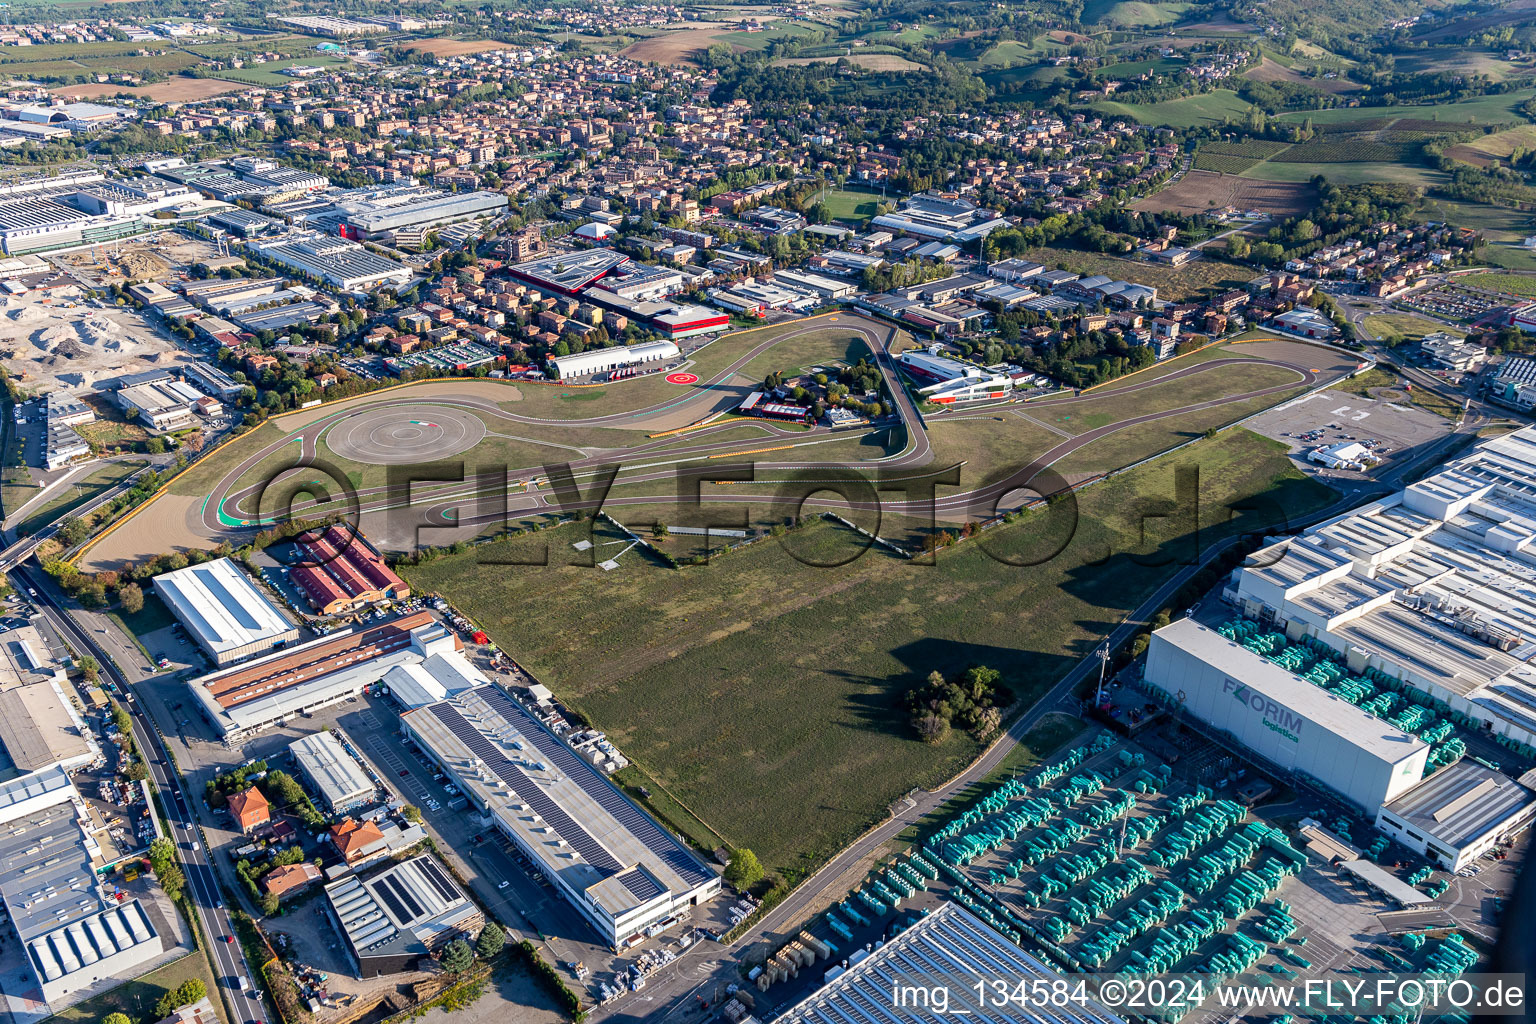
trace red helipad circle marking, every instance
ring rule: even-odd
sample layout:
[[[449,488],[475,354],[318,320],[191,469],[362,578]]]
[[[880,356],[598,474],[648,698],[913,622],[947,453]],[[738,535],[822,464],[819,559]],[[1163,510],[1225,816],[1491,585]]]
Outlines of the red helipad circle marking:
[[[699,377],[693,373],[683,372],[677,372],[669,375],[665,378],[667,382],[679,385],[688,385],[698,383]]]

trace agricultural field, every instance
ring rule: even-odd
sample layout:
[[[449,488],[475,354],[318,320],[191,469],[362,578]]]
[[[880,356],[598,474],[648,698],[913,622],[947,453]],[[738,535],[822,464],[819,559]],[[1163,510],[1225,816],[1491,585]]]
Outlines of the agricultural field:
[[[1131,205],[1136,210],[1197,213],[1230,205],[1240,210],[1256,210],[1278,216],[1288,216],[1305,210],[1312,201],[1312,189],[1305,178],[1292,182],[1254,180],[1244,176],[1219,174],[1203,170],[1191,170],[1176,183],[1153,194],[1134,201]]]
[[[1245,72],[1244,77],[1255,81],[1272,82],[1281,82],[1312,87],[1328,93],[1342,94],[1361,91],[1365,87],[1350,80],[1338,77],[1316,77],[1304,73],[1295,66],[1294,62],[1288,65],[1280,62],[1277,58],[1265,55],[1259,65]]]
[[[1102,274],[1158,288],[1158,299],[1183,301],[1216,288],[1241,286],[1254,276],[1250,268],[1208,257],[1174,268],[1163,265],[1125,259],[1108,255],[1053,247],[1040,247],[1024,253],[1022,257],[1052,267],[1062,263],[1073,271],[1085,275]]]
[[[1536,125],[1527,124],[1485,135],[1470,142],[1457,144],[1446,151],[1448,156],[1481,166],[1491,166],[1507,159],[1517,150],[1531,151],[1536,148]]]
[[[432,38],[413,41],[405,46],[406,50],[430,53],[436,56],[456,56],[489,52],[512,48],[511,44],[494,40],[478,39],[461,39]]]
[[[978,57],[975,62],[982,69],[1000,69],[1030,65],[1054,52],[1065,52],[1064,48],[1041,46],[1038,40],[1033,46],[1014,40],[1006,40],[997,43]]]
[[[1444,103],[1426,106],[1358,107],[1339,107],[1325,110],[1289,112],[1278,116],[1277,120],[1300,123],[1310,118],[1315,125],[1338,124],[1398,117],[1421,119],[1443,123],[1448,126],[1512,124],[1524,123],[1525,119],[1519,112],[1519,107],[1536,96],[1536,89],[1528,88],[1510,92],[1475,97],[1453,103]]]
[[[1143,124],[1183,128],[1205,125],[1221,124],[1246,117],[1252,106],[1231,90],[1217,89],[1212,91],[1151,104],[1130,104],[1107,100],[1095,102],[1093,108],[1105,114],[1118,114],[1133,118]]]
[[[920,72],[928,70],[925,66],[898,54],[863,52],[855,52],[850,55],[785,58],[781,58],[773,62],[773,66],[792,66],[825,63],[835,63],[843,59],[855,66],[878,72],[893,73]]]
[[[725,23],[683,23],[675,30],[669,30],[650,35],[631,44],[619,51],[620,55],[636,60],[666,64],[692,64],[694,55],[704,52],[724,32],[733,30],[732,26]]]
[[[1230,174],[1237,174],[1287,149],[1290,145],[1284,142],[1265,140],[1248,140],[1234,143],[1223,142],[1202,144],[1197,152],[1194,167],[1198,169]]]
[[[1462,283],[1475,287],[1499,292],[1522,298],[1536,298],[1536,277],[1505,273],[1488,273],[1464,279]]]
[[[70,100],[105,99],[127,95],[139,99],[174,105],[244,91],[249,85],[212,78],[195,78],[176,76],[166,81],[144,86],[130,86],[108,83],[98,83],[60,87],[51,90],[52,94]]]
[[[1149,2],[1145,0],[1089,0],[1084,4],[1081,19],[1085,24],[1095,24],[1110,28],[1135,29],[1154,29],[1177,23],[1195,8],[1195,4],[1178,0],[1167,2]]]
[[[1387,182],[1416,185],[1427,188],[1448,180],[1445,174],[1413,163],[1379,162],[1317,163],[1266,161],[1242,172],[1239,177],[1271,185],[1284,184],[1303,184],[1320,174],[1333,184],[1342,185],[1367,184],[1375,182]]]
[[[1332,500],[1331,492],[1294,470],[1278,445],[1244,431],[1232,431],[1081,493],[1071,530],[1056,513],[1043,513],[986,533],[985,539],[943,550],[930,568],[872,550],[834,570],[809,566],[846,559],[863,547],[860,537],[821,521],[703,566],[679,571],[633,562],[609,574],[573,567],[533,569],[482,563],[529,539],[516,538],[407,570],[413,587],[444,594],[575,708],[608,732],[651,782],[732,843],[752,847],[767,867],[797,879],[885,813],[888,803],[915,785],[934,785],[976,755],[979,744],[958,732],[937,746],[919,743],[900,709],[901,695],[930,672],[988,664],[1026,706],[1175,569],[1188,524],[1160,536],[1172,519],[1145,517],[1172,497],[1174,465],[1195,465],[1200,473],[1203,544],[1287,513],[1293,519]],[[992,556],[1037,560],[1067,539],[1062,553],[1023,573]],[[578,539],[580,525],[538,534],[554,548]],[[1228,508],[1259,494],[1270,514]],[[509,585],[508,573],[531,573],[533,585]]]

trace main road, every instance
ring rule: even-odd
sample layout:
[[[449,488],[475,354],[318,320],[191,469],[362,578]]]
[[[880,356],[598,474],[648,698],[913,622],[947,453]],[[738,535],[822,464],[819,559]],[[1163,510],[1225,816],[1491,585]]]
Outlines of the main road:
[[[61,636],[78,652],[91,654],[97,660],[102,674],[118,686],[131,716],[133,739],[149,770],[151,780],[163,803],[169,837],[175,842],[187,879],[187,893],[194,909],[193,928],[201,928],[218,983],[234,1012],[234,1024],[265,1024],[265,1010],[255,987],[259,983],[239,941],[229,941],[235,934],[200,829],[164,743],[115,663],[64,607],[49,577],[30,567],[12,569],[13,580],[28,593]]]

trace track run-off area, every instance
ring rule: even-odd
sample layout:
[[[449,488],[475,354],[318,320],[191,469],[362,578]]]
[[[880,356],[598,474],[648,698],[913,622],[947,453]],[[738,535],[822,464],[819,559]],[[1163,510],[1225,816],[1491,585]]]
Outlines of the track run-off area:
[[[1355,356],[1332,348],[1275,338],[1212,346],[1080,393],[942,409],[917,407],[893,356],[915,341],[894,325],[845,312],[722,336],[690,352],[680,368],[597,386],[470,378],[418,382],[276,417],[208,454],[84,553],[82,569],[111,568],[162,552],[235,542],[282,518],[339,515],[358,520],[365,533],[386,550],[470,538],[501,524],[582,509],[675,505],[697,494],[707,503],[748,504],[771,519],[811,510],[878,510],[958,522],[982,519],[1175,446],[1186,423],[1195,436],[1344,377],[1359,365]],[[892,412],[878,422],[838,429],[735,416],[732,412],[769,372],[796,373],[853,364],[863,357],[879,367]],[[1073,464],[1096,453],[1102,464],[1084,473]]]

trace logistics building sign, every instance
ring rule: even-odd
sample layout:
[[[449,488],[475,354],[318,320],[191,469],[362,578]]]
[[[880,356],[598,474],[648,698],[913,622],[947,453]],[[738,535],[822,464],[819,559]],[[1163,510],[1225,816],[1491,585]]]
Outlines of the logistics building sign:
[[[1268,697],[1230,678],[1225,678],[1222,690],[1259,715],[1265,727],[1294,743],[1298,743],[1304,720],[1301,716]]]

